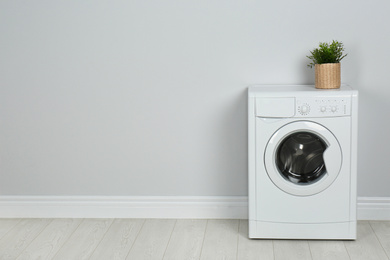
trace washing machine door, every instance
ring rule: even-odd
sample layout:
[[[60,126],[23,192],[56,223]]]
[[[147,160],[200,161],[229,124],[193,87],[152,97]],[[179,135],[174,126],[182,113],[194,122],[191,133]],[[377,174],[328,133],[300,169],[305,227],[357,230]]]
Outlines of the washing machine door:
[[[341,148],[335,136],[325,127],[317,123],[309,121],[297,121],[285,125],[276,131],[270,139],[266,147],[264,157],[264,161],[267,173],[272,182],[280,189],[290,194],[300,196],[309,196],[319,193],[329,187],[337,177],[340,171],[342,163],[342,153]]]

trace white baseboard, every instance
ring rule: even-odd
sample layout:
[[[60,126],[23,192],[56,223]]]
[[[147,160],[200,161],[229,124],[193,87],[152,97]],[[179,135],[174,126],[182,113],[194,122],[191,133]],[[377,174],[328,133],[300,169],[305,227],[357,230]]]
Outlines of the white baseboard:
[[[244,196],[144,196],[137,197],[104,196],[0,196],[0,218],[192,218],[197,219],[201,218],[216,219],[248,219],[248,198]],[[366,197],[358,197],[357,214],[359,220],[390,220],[390,198]]]
[[[390,220],[390,198],[386,197],[360,197],[358,198],[357,209],[357,218],[360,220]]]
[[[180,218],[241,219],[247,218],[248,200],[246,196],[192,196],[188,197],[178,196],[136,196],[132,197],[110,196],[0,196],[0,218]]]

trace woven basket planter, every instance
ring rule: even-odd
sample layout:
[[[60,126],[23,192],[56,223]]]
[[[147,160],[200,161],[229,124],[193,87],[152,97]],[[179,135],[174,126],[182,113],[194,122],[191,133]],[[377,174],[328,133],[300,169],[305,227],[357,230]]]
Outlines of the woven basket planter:
[[[336,89],[340,88],[341,82],[341,74],[340,63],[327,63],[325,64],[315,64],[315,88],[320,89]]]

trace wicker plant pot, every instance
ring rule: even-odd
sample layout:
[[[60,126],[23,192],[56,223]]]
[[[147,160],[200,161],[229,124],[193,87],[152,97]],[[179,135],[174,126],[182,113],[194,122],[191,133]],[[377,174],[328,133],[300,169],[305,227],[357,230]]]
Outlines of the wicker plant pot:
[[[324,64],[315,64],[315,88],[320,89],[336,89],[340,88],[341,82],[341,78],[340,74],[341,70],[340,67],[340,63],[328,63]]]

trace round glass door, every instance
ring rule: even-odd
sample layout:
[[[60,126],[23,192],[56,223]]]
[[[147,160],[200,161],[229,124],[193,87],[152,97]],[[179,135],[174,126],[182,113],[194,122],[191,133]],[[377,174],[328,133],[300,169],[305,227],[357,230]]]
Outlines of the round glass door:
[[[280,189],[289,194],[300,196],[308,196],[316,194],[328,188],[337,177],[341,169],[342,161],[342,153],[340,145],[335,136],[325,127],[317,123],[308,121],[296,121],[287,124],[278,129],[270,138],[265,149],[264,156],[264,163],[266,171],[271,181]]]
[[[323,158],[323,154],[327,147],[327,145],[317,134],[301,131],[303,132],[296,132],[284,138],[280,144],[276,152],[276,164],[279,171],[285,179],[295,184],[304,185],[311,184],[321,179],[326,173],[326,166]]]

